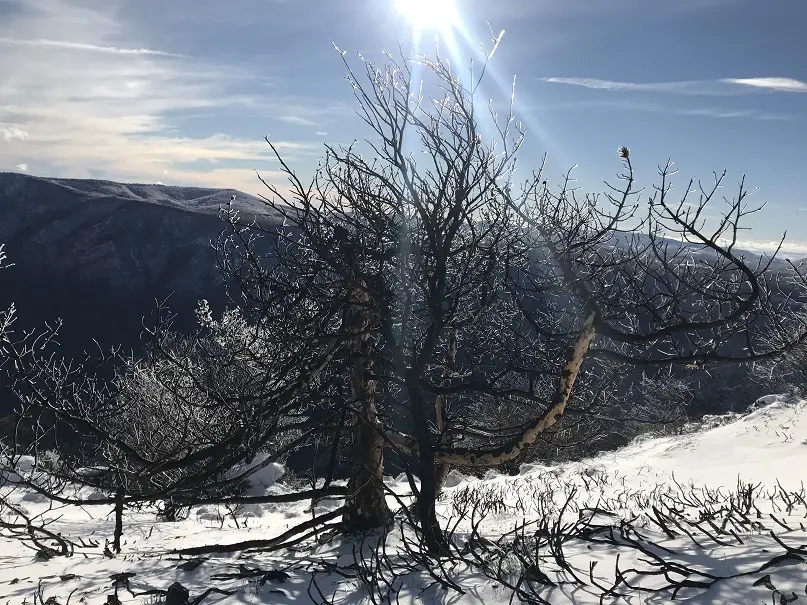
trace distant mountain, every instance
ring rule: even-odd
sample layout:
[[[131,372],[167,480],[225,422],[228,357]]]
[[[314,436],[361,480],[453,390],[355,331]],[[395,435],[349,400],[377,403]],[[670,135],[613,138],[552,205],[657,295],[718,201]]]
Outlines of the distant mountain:
[[[716,251],[699,244],[692,244],[673,239],[663,239],[664,244],[668,247],[669,254],[672,255],[684,248],[689,247],[688,253],[694,258],[707,262],[718,257]],[[638,242],[643,245],[648,245],[651,241],[647,235],[640,233],[621,231],[615,231],[608,243],[613,246],[623,246],[638,238]],[[744,259],[750,266],[755,267],[758,262],[765,264],[770,260],[770,254],[757,252],[736,247],[732,251],[737,256]],[[789,265],[785,259],[786,255],[780,252],[771,262],[771,269],[786,269]],[[806,258],[799,262],[807,262]]]
[[[68,349],[88,346],[94,337],[104,345],[121,344],[126,348],[137,347],[142,317],[153,308],[154,300],[172,294],[171,307],[179,312],[179,328],[188,327],[194,318],[189,312],[203,296],[220,308],[227,300],[212,245],[225,226],[218,213],[236,195],[235,207],[244,215],[271,222],[277,219],[260,199],[237,191],[149,184],[127,184],[98,180],[45,178],[15,173],[0,173],[0,243],[5,243],[7,256],[14,266],[0,272],[0,308],[15,300],[20,312],[20,327],[31,328],[60,317],[64,320],[63,343]],[[623,245],[631,235],[616,232],[610,245]],[[714,253],[708,250],[696,253],[707,263]],[[670,247],[686,246],[681,242],[668,240]],[[754,263],[758,256],[747,251],[746,257]]]
[[[97,339],[103,346],[122,345],[126,350],[140,348],[141,318],[153,309],[155,300],[170,295],[170,307],[178,313],[176,328],[182,331],[191,327],[195,318],[191,312],[200,298],[207,298],[215,310],[227,304],[226,288],[216,264],[214,243],[226,225],[217,214],[236,195],[235,207],[244,215],[269,223],[278,220],[259,199],[236,191],[146,184],[124,184],[106,181],[45,178],[13,173],[0,173],[0,241],[14,266],[0,271],[0,310],[15,301],[19,311],[18,329],[40,328],[43,321],[65,320],[61,335],[62,352],[69,357],[79,355]],[[728,369],[720,374],[729,378],[711,379],[709,394],[701,393],[710,403],[709,412],[726,411],[745,398],[759,396],[750,392],[739,395],[731,387],[748,390],[744,369]],[[612,245],[623,243],[626,234],[615,234]],[[712,253],[698,254],[707,264]],[[683,246],[681,242],[669,241],[670,246]],[[749,252],[747,258],[755,260],[759,257]],[[807,259],[800,260],[801,265],[807,269]]]
[[[0,271],[0,309],[13,300],[19,309],[19,327],[30,328],[61,317],[64,321],[62,341],[68,351],[83,350],[96,338],[104,345],[121,344],[127,348],[137,347],[142,317],[153,308],[155,299],[171,295],[171,308],[180,312],[179,320],[186,325],[193,320],[189,312],[200,298],[208,298],[216,306],[222,306],[226,300],[224,284],[216,265],[214,242],[226,225],[217,214],[236,195],[235,206],[243,215],[259,217],[263,221],[274,220],[260,199],[236,191],[159,185],[114,183],[109,181],[44,178],[12,173],[0,173],[0,239],[13,267]]]

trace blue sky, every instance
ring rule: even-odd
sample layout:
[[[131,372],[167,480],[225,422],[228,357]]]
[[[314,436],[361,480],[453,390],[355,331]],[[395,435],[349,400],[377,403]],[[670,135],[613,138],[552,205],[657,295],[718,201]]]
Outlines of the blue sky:
[[[277,168],[262,137],[268,133],[301,173],[309,172],[321,155],[323,142],[337,143],[363,137],[341,63],[331,44],[378,59],[380,52],[411,40],[411,25],[387,0],[0,0],[0,170],[28,171],[33,174],[240,188],[252,194],[261,190],[254,171],[272,179]],[[745,173],[756,202],[769,204],[743,235],[750,245],[765,248],[787,228],[790,254],[807,256],[807,189],[801,175],[807,160],[807,58],[807,4],[801,0],[657,0],[456,0],[462,19],[454,62],[465,65],[492,28],[507,31],[492,62],[484,93],[501,100],[517,74],[517,111],[529,136],[519,161],[524,168],[537,163],[544,152],[550,156],[550,178],[575,164],[580,186],[596,192],[620,167],[616,147],[629,145],[642,186],[652,185],[657,165],[671,157],[680,169],[679,187],[690,177],[710,178],[712,171],[728,168],[731,185]]]

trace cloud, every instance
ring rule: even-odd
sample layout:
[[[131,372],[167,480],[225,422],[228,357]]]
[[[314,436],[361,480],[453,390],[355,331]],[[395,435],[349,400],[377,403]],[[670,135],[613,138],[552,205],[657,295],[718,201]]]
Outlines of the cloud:
[[[588,108],[613,108],[619,110],[639,111],[675,115],[724,119],[783,120],[791,119],[792,115],[758,110],[735,109],[720,107],[683,107],[676,105],[613,98],[608,100],[569,101],[552,105],[544,105],[534,109],[541,111],[564,111]]]
[[[720,80],[723,82],[756,88],[786,92],[807,92],[807,82],[805,82],[789,78],[777,77],[769,77],[765,78],[731,79],[726,79]]]
[[[292,115],[288,115],[284,116],[280,116],[278,119],[284,122],[300,126],[314,126],[317,124],[309,119],[298,116]]]
[[[14,124],[0,124],[0,136],[7,144],[14,140],[18,140],[22,141],[28,138],[28,133]]]
[[[693,108],[689,109],[683,108],[672,108],[663,110],[659,109],[660,112],[683,115],[709,117],[724,119],[735,119],[740,118],[762,120],[786,120],[792,117],[788,115],[754,110],[738,110],[718,108],[708,108]]]
[[[289,116],[316,115],[330,109],[284,95],[274,87],[260,86],[272,76],[252,67],[217,63],[151,49],[160,47],[147,39],[150,32],[138,32],[133,25],[119,20],[121,2],[88,3],[81,0],[41,0],[36,3],[23,2],[0,22],[0,75],[0,165],[25,164],[48,176],[90,177],[143,182],[169,181],[164,172],[169,171],[172,183],[244,188],[260,184],[254,170],[270,170],[275,166],[273,156],[259,129],[267,114]],[[321,143],[311,134],[305,137],[272,139],[291,162],[311,162],[320,155]],[[255,120],[255,134],[223,134],[215,118],[235,112],[242,121]],[[201,113],[209,117],[196,121],[186,117]],[[68,42],[51,40],[55,31]]]
[[[184,56],[157,50],[144,48],[123,48],[111,46],[102,46],[78,42],[65,41],[45,39],[36,39],[30,40],[5,37],[0,37],[0,44],[7,45],[22,46],[45,47],[69,50],[88,51],[117,54],[144,55],[151,55],[173,57],[180,57]]]
[[[698,80],[642,83],[638,82],[618,81],[590,78],[560,77],[542,77],[538,80],[548,83],[562,84],[606,91],[642,92],[705,96],[727,96],[745,94],[751,92],[765,90],[783,92],[807,92],[807,83],[795,79],[778,77],[766,77],[739,79],[735,78],[725,78],[714,80]]]
[[[24,172],[28,172],[29,167],[27,166],[29,165],[22,163],[24,164],[17,164],[15,168],[19,171]]]
[[[658,92],[681,94],[704,94],[704,85],[708,85],[713,83],[701,81],[655,82],[641,83],[622,81],[616,81],[588,78],[558,77],[543,77],[539,80],[544,82],[570,85],[600,90],[613,91]]]
[[[322,131],[318,131],[314,133],[316,134],[314,135],[319,136],[326,136],[329,134],[326,132]]]
[[[756,253],[773,253],[780,244],[780,240],[762,241],[750,241],[739,241],[734,245],[738,249],[745,250]],[[789,256],[798,258],[807,255],[807,243],[803,242],[791,242],[786,240],[784,243],[777,257],[783,259]]]

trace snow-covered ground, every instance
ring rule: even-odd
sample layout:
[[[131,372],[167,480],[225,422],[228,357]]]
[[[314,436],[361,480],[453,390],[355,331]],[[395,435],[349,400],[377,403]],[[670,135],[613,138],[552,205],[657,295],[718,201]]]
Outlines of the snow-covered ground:
[[[109,507],[53,507],[32,493],[13,493],[10,503],[57,520],[48,528],[79,543],[74,556],[44,559],[23,542],[0,537],[0,603],[104,603],[115,592],[122,603],[161,603],[161,592],[177,581],[190,590],[190,603],[205,595],[202,603],[449,603],[457,605],[476,603],[622,603],[639,605],[674,602],[696,604],[807,603],[807,505],[803,483],[807,470],[807,403],[769,396],[747,414],[712,418],[682,435],[641,440],[625,448],[584,461],[554,466],[525,465],[515,478],[490,473],[479,481],[453,473],[438,510],[456,548],[441,562],[432,561],[434,578],[406,554],[411,533],[405,523],[390,530],[383,549],[372,548],[378,537],[358,541],[323,533],[284,551],[243,550],[227,554],[205,554],[199,559],[177,552],[187,548],[271,538],[311,518],[310,502],[248,506],[232,513],[221,507],[197,507],[184,522],[158,522],[153,511],[126,511],[123,552],[112,558],[104,555],[104,540],[111,540],[114,520]],[[260,493],[284,493],[276,466],[262,474]],[[405,497],[410,490],[405,478],[389,479],[390,490]],[[317,505],[317,515],[339,506],[338,501]]]

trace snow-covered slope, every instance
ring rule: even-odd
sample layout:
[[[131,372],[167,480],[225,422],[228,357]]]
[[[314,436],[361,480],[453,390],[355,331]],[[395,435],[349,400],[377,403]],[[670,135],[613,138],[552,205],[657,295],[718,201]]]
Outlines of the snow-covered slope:
[[[259,549],[203,557],[195,567],[178,549],[269,538],[311,518],[310,503],[252,506],[234,513],[212,507],[195,508],[188,519],[177,523],[157,522],[149,511],[127,512],[123,553],[112,559],[102,554],[104,540],[112,536],[112,522],[105,507],[65,507],[44,514],[59,519],[51,528],[72,539],[97,540],[100,546],[81,547],[75,556],[38,560],[34,551],[17,541],[0,540],[0,602],[32,602],[40,582],[43,598],[56,597],[61,604],[72,593],[72,602],[103,603],[114,592],[112,574],[134,574],[116,592],[122,603],[158,603],[157,593],[177,581],[190,590],[191,602],[213,587],[224,593],[207,593],[203,603],[381,603],[389,580],[401,603],[505,604],[510,602],[655,604],[672,602],[673,587],[679,585],[675,602],[728,605],[807,602],[807,505],[802,482],[807,471],[807,402],[770,396],[747,415],[709,418],[703,427],[677,436],[639,441],[619,451],[577,463],[551,467],[526,464],[516,478],[490,474],[480,481],[454,474],[438,510],[458,547],[466,546],[466,560],[485,552],[471,566],[459,560],[459,547],[451,561],[444,561],[444,572],[463,592],[441,588],[424,572],[406,566],[399,529],[387,536],[387,552],[379,559],[356,557],[368,546],[337,537],[308,540],[290,550],[263,552]],[[257,482],[264,493],[282,493],[287,490],[276,467]],[[32,514],[46,510],[48,504],[29,494],[14,494],[12,501]],[[551,544],[542,541],[541,519],[551,521],[543,529],[565,537]],[[389,487],[406,499],[407,482],[389,479]],[[524,561],[536,539],[543,545],[529,566]],[[512,589],[520,577],[522,596],[511,601]],[[320,514],[338,503],[321,503],[315,510]],[[473,536],[472,526],[478,522],[481,535]],[[485,516],[474,520],[473,508]],[[565,523],[552,529],[557,517]]]
[[[713,487],[736,487],[738,475],[745,481],[775,485],[777,481],[787,488],[798,489],[807,477],[807,410],[804,405],[782,397],[772,396],[763,398],[745,415],[732,414],[706,418],[703,423],[705,429],[685,435],[641,441],[621,450],[601,456],[594,463],[601,468],[616,468],[639,484],[646,486],[653,481],[663,481],[673,476],[682,481]]]

